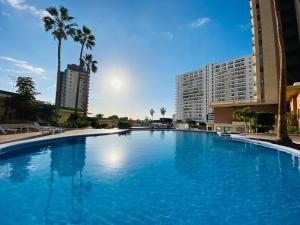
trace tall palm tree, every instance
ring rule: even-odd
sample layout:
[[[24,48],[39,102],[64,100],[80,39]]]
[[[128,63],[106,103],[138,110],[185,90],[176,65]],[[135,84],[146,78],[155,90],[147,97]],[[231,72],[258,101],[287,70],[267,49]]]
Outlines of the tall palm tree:
[[[279,5],[279,1],[277,0],[273,0],[273,6],[275,10],[276,29],[277,37],[278,49],[280,64],[279,87],[279,92],[278,113],[277,120],[278,126],[277,137],[277,141],[281,143],[290,143],[292,142],[288,134],[287,128],[286,107],[286,97],[287,75],[286,60],[285,45],[283,35],[282,24]]]
[[[166,114],[166,110],[163,106],[160,110],[161,113],[164,119],[165,112]]]
[[[58,45],[58,53],[57,57],[58,61],[57,68],[57,77],[56,98],[55,103],[56,107],[60,107],[60,95],[61,89],[60,91],[61,63],[61,49],[62,41],[67,39],[69,35],[70,36],[74,36],[75,32],[75,28],[77,24],[71,22],[74,18],[69,15],[68,9],[62,6],[58,9],[54,7],[50,7],[45,10],[50,14],[48,15],[43,17],[43,19],[44,27],[47,32],[51,31],[54,38],[57,41]]]
[[[91,50],[95,45],[95,37],[92,33],[92,30],[89,28],[85,26],[83,26],[82,29],[77,29],[74,37],[74,41],[79,42],[81,46],[79,58],[79,68],[81,73],[84,68],[83,52],[84,48],[89,49]],[[75,114],[77,114],[78,110],[78,103],[80,84],[80,73],[77,80],[76,96],[75,107]]]
[[[83,52],[84,48],[92,50],[92,49],[95,45],[95,41],[96,39],[94,35],[92,34],[92,30],[89,28],[85,26],[83,26],[82,29],[78,29],[76,30],[76,34],[74,37],[74,41],[79,42],[81,46],[79,60],[79,65],[82,66],[83,61],[82,63]]]
[[[85,71],[90,75],[91,71],[93,73],[96,73],[98,69],[97,66],[97,61],[92,58],[94,57],[90,54],[86,54],[86,55],[82,57],[82,67],[83,71]],[[79,91],[78,85],[80,81],[77,84],[77,88],[78,88],[76,93],[75,106],[75,114],[77,114],[78,110]],[[85,110],[85,117],[87,113]],[[79,77],[80,79],[80,76]]]
[[[155,112],[154,109],[150,109],[150,114],[152,118],[152,122],[153,120],[153,116]]]

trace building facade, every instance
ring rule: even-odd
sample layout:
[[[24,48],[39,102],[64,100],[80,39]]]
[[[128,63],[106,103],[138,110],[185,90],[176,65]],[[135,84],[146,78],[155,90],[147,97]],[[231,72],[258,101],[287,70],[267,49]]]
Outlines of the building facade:
[[[201,69],[179,75],[176,79],[176,120],[183,120],[190,119],[199,122],[207,122],[208,115],[214,113],[211,104],[214,102],[218,102],[222,103],[232,101],[244,102],[246,101],[251,102],[255,100],[256,96],[254,85],[254,78],[253,63],[251,55],[219,64],[210,64],[206,65]]]
[[[84,71],[80,70],[79,66],[72,64],[68,65],[66,70],[65,71],[61,73],[61,82],[60,89],[61,87],[60,100],[60,106],[63,107],[71,108],[75,109],[76,94],[77,90],[78,76],[80,76],[80,86],[79,90],[78,109],[82,110],[86,113],[87,113],[88,107],[89,89],[90,77],[88,73]]]
[[[271,112],[277,115],[279,86],[279,58],[275,11],[274,5],[272,0],[250,0],[250,4],[252,31],[253,55],[255,78],[256,103],[252,103],[246,104],[233,102],[230,104],[213,103],[214,113],[214,130],[236,130],[234,126],[239,126],[232,115],[233,111],[245,107],[249,107],[258,112]],[[293,85],[293,83],[300,81],[300,6],[300,0],[279,0],[279,7],[282,23],[282,33],[284,40],[284,49],[286,57],[287,67],[287,79],[288,85]]]
[[[250,0],[252,29],[253,37],[252,35],[253,46],[254,64],[256,75],[256,84],[257,98],[258,102],[263,102],[272,104],[274,103],[278,103],[278,96],[279,64],[279,57],[277,39],[275,12],[273,1],[269,0]],[[296,82],[300,82],[300,4],[299,0],[279,0],[280,16],[281,14],[283,36],[284,40],[287,66],[287,75],[288,85],[291,85]]]

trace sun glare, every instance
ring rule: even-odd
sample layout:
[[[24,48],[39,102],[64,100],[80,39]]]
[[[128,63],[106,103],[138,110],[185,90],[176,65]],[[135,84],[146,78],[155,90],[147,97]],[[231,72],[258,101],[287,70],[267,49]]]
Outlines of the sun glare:
[[[121,88],[122,86],[122,81],[118,78],[113,78],[111,81],[111,85],[113,89],[117,90]]]

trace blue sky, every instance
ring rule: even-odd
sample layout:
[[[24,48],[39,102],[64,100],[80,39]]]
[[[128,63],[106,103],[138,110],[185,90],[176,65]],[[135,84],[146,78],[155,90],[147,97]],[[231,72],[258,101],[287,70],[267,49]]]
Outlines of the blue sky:
[[[167,110],[167,116],[171,116],[175,111],[175,95],[176,91],[175,78],[178,74],[199,68],[208,63],[226,61],[236,57],[252,54],[249,0],[232,0],[228,1],[220,0],[93,0],[80,1],[76,0],[55,1],[23,0],[0,0],[0,74],[1,78],[0,89],[5,90],[12,90],[12,80],[9,76],[29,75],[35,80],[38,91],[42,93],[37,98],[47,101],[54,102],[57,59],[57,45],[49,33],[44,32],[40,16],[46,7],[63,5],[68,8],[71,14],[79,25],[86,25],[92,29],[97,39],[97,43],[92,53],[99,63],[97,74],[93,74],[91,80],[89,111],[93,113],[102,113],[106,116],[116,114],[133,118],[144,118],[149,115],[150,107],[156,110],[155,118],[159,118],[159,110],[163,105]],[[78,63],[79,45],[70,40],[63,42],[62,51],[62,66],[63,70],[68,63]],[[111,84],[116,79],[120,87],[118,88]]]

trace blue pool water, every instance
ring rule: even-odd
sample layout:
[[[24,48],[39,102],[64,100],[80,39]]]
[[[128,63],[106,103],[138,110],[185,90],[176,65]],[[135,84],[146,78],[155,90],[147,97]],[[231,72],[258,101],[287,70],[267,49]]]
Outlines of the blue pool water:
[[[71,139],[44,146],[31,147],[32,152],[0,161],[0,225],[32,224],[118,224],[237,224],[241,225],[254,224],[300,224],[300,159],[291,155],[253,145],[226,140],[213,134],[166,131],[137,131],[125,136],[114,135]]]

